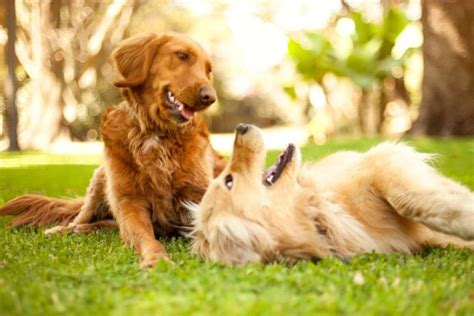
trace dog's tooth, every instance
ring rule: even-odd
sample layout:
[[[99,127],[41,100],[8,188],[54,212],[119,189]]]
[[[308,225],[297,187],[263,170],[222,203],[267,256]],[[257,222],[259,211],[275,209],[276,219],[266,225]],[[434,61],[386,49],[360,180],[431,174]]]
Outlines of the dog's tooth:
[[[181,103],[178,109],[179,111],[183,111],[184,107],[183,103],[182,105]]]
[[[267,179],[268,182],[271,183],[273,182],[274,176],[272,175],[270,175]]]

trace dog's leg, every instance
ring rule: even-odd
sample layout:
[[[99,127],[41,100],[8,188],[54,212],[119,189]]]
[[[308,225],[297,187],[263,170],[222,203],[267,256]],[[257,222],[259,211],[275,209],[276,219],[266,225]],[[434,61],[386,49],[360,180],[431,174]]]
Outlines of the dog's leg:
[[[460,249],[463,248],[467,248],[474,252],[474,241],[467,241],[456,236],[449,235],[432,230],[424,226],[418,230],[418,235],[420,242],[426,246],[435,247],[445,248],[451,245],[456,248]]]
[[[88,188],[84,201],[84,203],[78,215],[74,219],[73,221],[66,226],[61,225],[50,228],[45,231],[45,235],[48,236],[56,234],[62,234],[76,232],[75,228],[79,225],[90,223],[93,219],[94,215],[100,215],[96,212],[107,211],[100,207],[102,205],[106,205],[105,194],[105,175],[103,167],[99,167],[94,173]]]
[[[84,234],[92,232],[101,229],[117,229],[118,225],[115,220],[102,220],[97,222],[82,224],[78,224],[72,228],[72,233],[79,234]]]
[[[474,195],[465,188],[438,175],[428,175],[420,181],[417,181],[418,185],[414,186],[411,181],[405,186],[403,182],[395,183],[392,187],[387,188],[386,199],[394,208],[398,212],[403,216],[410,218],[438,231],[455,235],[470,240],[474,239]],[[426,185],[422,184],[426,180]],[[407,178],[411,177],[407,174]]]
[[[149,211],[148,210],[146,202],[138,200],[132,200],[123,198],[125,199],[118,199],[117,207],[118,209],[113,211],[119,226],[121,237],[127,244],[131,245],[140,256],[140,260],[141,266],[149,268],[153,267],[158,259],[170,260],[169,257],[164,247],[155,237]]]
[[[421,223],[437,231],[458,236],[470,240],[474,239],[474,194],[467,188],[439,174],[424,161],[422,154],[411,152],[402,147],[400,151],[392,151],[390,157],[382,157],[374,176],[377,189],[399,214]]]

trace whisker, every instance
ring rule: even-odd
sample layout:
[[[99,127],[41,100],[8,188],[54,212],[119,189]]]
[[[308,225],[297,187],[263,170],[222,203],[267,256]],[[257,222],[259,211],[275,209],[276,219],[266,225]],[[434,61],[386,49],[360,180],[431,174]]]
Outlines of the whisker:
[[[181,201],[181,205],[187,209],[191,214],[193,218],[195,218],[197,213],[198,213],[200,205],[191,201]]]

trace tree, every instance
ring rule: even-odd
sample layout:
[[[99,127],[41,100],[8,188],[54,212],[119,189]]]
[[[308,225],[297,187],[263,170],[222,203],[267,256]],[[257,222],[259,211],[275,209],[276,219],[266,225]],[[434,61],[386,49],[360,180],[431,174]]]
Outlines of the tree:
[[[296,70],[300,73],[305,81],[318,83],[324,90],[323,78],[328,72],[337,76],[350,79],[361,91],[361,96],[358,105],[358,112],[359,126],[362,133],[369,133],[369,99],[375,95],[378,100],[378,116],[375,120],[377,132],[381,132],[386,105],[390,97],[403,97],[404,101],[409,103],[409,97],[403,82],[403,75],[399,78],[393,77],[394,69],[399,68],[403,71],[407,59],[417,48],[408,48],[400,57],[394,57],[392,51],[399,36],[410,22],[408,18],[402,10],[393,7],[386,10],[382,20],[378,23],[368,21],[361,13],[350,10],[349,15],[355,27],[354,33],[350,36],[351,48],[347,53],[341,56],[336,46],[325,33],[320,31],[306,32],[300,36],[300,39],[290,39],[288,46],[288,52],[296,66]],[[394,91],[390,91],[383,83],[387,81],[393,81]]]
[[[97,79],[103,70],[114,43],[122,39],[136,4],[135,0],[94,1],[70,0],[18,0],[18,36],[16,50],[18,58],[30,81],[31,98],[27,110],[21,112],[27,116],[22,127],[20,138],[22,146],[33,148],[43,148],[62,135],[71,138],[70,122],[74,120],[79,105],[88,102],[84,99],[93,99],[96,92]]]
[[[6,118],[8,129],[8,137],[10,142],[9,147],[9,151],[16,151],[20,150],[18,142],[17,125],[18,127],[18,114],[16,104],[16,96],[17,86],[16,71],[17,61],[15,51],[16,14],[15,11],[15,0],[7,0],[5,5],[8,34],[8,39],[6,47],[5,57],[7,66],[7,73],[5,83],[5,96]]]
[[[420,114],[411,132],[415,134],[442,135],[474,135],[474,1],[456,0],[423,0],[422,5],[422,20],[424,40],[423,48],[424,70],[422,88],[422,99],[420,107]]]

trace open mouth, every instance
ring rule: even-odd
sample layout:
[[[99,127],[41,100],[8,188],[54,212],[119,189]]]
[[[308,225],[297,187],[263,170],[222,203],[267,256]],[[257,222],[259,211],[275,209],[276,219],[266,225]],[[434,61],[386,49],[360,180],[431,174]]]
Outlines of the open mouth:
[[[279,178],[282,174],[284,170],[287,165],[291,160],[295,151],[295,145],[289,144],[287,148],[278,156],[276,163],[266,170],[263,175],[262,181],[264,185],[269,186],[273,185]]]
[[[166,105],[174,116],[181,122],[187,122],[193,119],[195,115],[196,111],[191,108],[179,100],[170,90],[166,90],[164,94],[164,100]]]

